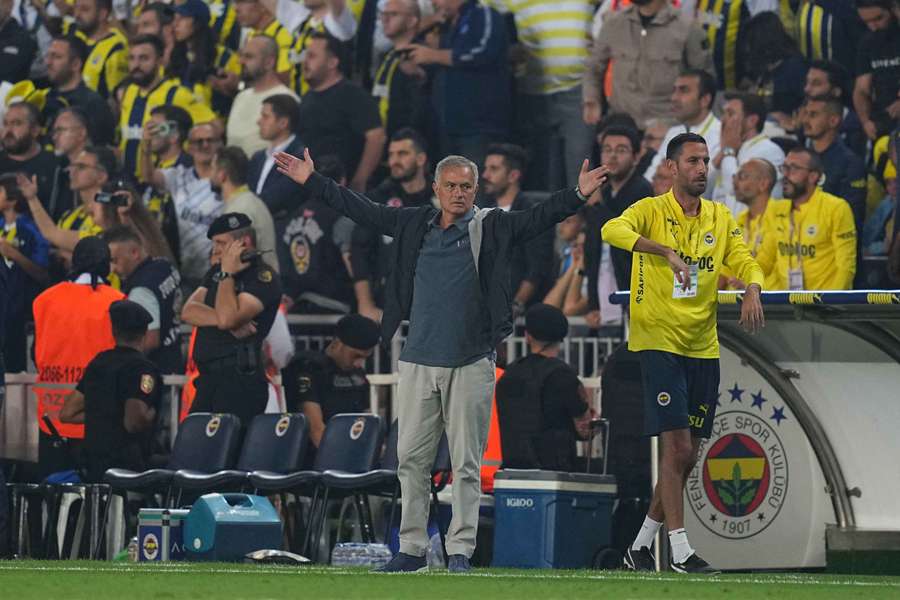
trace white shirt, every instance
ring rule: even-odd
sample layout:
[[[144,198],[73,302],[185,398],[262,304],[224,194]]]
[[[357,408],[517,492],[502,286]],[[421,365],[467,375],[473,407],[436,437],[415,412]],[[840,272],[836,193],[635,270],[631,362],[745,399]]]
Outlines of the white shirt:
[[[156,297],[150,289],[146,287],[134,287],[128,294],[128,299],[140,305],[151,315],[152,321],[147,327],[148,330],[159,330],[161,325],[160,316],[160,307]]]
[[[268,176],[274,166],[274,155],[285,150],[295,140],[296,136],[292,134],[283,142],[266,150],[266,160],[261,171],[259,179],[256,186],[255,194],[261,194]]]
[[[711,160],[719,153],[720,147],[721,123],[711,111],[699,125],[691,126],[684,124],[679,124],[672,127],[666,133],[658,151],[644,173],[645,179],[651,183],[657,169],[665,157],[667,146],[676,136],[683,133],[692,132],[705,138]],[[717,173],[710,163],[710,170],[708,174],[708,186],[704,195],[708,198],[712,196]]]
[[[609,300],[609,296],[618,291],[614,268],[611,256],[611,246],[607,243],[603,241],[601,251],[601,258],[597,283],[601,324],[602,326],[613,325],[621,325],[622,321],[622,305],[612,304]]]
[[[209,259],[213,244],[206,235],[210,225],[222,211],[223,206],[216,193],[212,191],[209,179],[200,179],[193,166],[178,166],[160,170],[165,178],[165,189],[171,194],[177,217],[181,259],[181,273],[184,279],[196,281],[201,279],[209,268]]]
[[[725,156],[722,160],[712,199],[724,203],[730,210],[735,217],[747,207],[737,202],[734,193],[733,178],[740,166],[752,159],[764,159],[773,165],[776,171],[777,181],[770,195],[773,198],[781,198],[782,194],[781,177],[782,179],[781,167],[786,156],[780,147],[763,134],[760,134],[743,142],[736,156]]]
[[[260,136],[257,122],[260,116],[263,101],[268,97],[278,94],[287,94],[299,101],[299,97],[289,88],[282,84],[258,93],[252,86],[238,93],[233,102],[227,123],[227,135],[228,145],[241,147],[247,156],[251,156],[256,152],[266,148],[267,144]]]
[[[310,16],[311,12],[303,3],[295,0],[278,0],[276,6],[276,20],[286,28],[293,35]],[[343,11],[336,19],[330,9],[322,21],[323,25],[327,32],[341,41],[350,41],[357,32],[357,22],[349,8],[345,3]]]

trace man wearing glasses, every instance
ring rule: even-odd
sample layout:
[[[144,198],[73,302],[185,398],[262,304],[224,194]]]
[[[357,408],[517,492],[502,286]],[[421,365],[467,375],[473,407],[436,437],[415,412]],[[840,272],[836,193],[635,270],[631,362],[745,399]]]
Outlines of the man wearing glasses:
[[[480,464],[487,439],[495,377],[495,348],[513,330],[510,275],[512,246],[532,240],[578,210],[586,199],[606,181],[608,170],[602,166],[589,172],[588,159],[583,162],[576,189],[564,189],[526,211],[474,208],[479,168],[466,157],[450,155],[437,164],[433,188],[441,209],[428,205],[416,208],[397,208],[378,204],[317,174],[307,148],[303,160],[285,153],[276,154],[276,168],[337,211],[383,235],[393,235],[391,263],[395,265],[387,280],[381,339],[389,342],[404,318],[410,322],[406,343],[400,355],[398,472],[402,493],[402,518],[400,528],[400,553],[380,570],[387,572],[412,572],[426,569],[428,500],[430,472],[442,433],[446,430],[453,469],[452,519],[447,536],[448,567],[451,572],[468,572],[475,547],[481,491]]]
[[[142,175],[144,181],[151,183],[156,189],[164,191],[171,195],[177,217],[182,279],[184,288],[193,291],[200,283],[209,267],[208,263],[212,245],[207,235],[208,228],[222,211],[222,203],[212,188],[210,182],[215,154],[223,145],[221,127],[211,123],[204,123],[191,128],[188,137],[188,152],[194,164],[185,162],[166,168],[159,168]],[[143,162],[143,169],[152,168],[152,162],[145,158]]]
[[[788,153],[782,166],[784,199],[771,201],[763,221],[763,241],[756,258],[768,281],[773,280],[773,289],[788,290],[851,290],[856,269],[857,233],[850,205],[843,199],[825,192],[817,185],[824,171],[823,159],[814,149],[798,148]]]

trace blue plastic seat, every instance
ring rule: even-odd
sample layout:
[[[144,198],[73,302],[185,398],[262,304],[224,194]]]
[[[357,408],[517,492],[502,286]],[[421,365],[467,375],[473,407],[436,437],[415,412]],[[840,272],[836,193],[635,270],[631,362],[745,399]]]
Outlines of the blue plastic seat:
[[[176,472],[173,479],[173,487],[179,490],[188,490],[200,493],[239,490],[248,484],[248,479],[251,472],[260,471],[282,475],[295,472],[303,463],[309,441],[307,420],[303,414],[262,414],[255,417],[244,437],[239,458],[234,469],[226,469],[211,473],[205,470],[181,469]]]

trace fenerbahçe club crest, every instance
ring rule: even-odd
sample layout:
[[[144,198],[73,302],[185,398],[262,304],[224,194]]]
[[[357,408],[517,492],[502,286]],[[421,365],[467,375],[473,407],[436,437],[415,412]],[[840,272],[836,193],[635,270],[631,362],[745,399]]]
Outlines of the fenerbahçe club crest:
[[[715,418],[710,439],[702,443],[697,464],[689,475],[686,488],[686,498],[698,520],[712,533],[728,539],[744,539],[752,537],[764,530],[776,520],[784,503],[788,489],[788,464],[784,447],[776,431],[785,418],[784,407],[776,408],[759,392],[752,395],[752,406],[744,405],[744,392],[736,383],[730,391],[731,401],[719,399],[721,408]]]

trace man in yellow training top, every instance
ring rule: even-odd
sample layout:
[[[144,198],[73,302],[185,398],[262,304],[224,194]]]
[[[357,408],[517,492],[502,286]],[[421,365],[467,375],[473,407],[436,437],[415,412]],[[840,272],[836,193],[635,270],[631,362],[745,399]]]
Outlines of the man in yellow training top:
[[[857,262],[857,233],[850,204],[842,198],[826,193],[817,185],[824,171],[824,164],[820,155],[812,149],[800,147],[789,152],[782,167],[785,200],[773,200],[766,211],[763,227],[764,235],[757,259],[773,289],[788,290],[844,290],[852,288]]]
[[[602,238],[611,245],[634,252],[631,281],[629,349],[640,353],[645,403],[645,435],[660,435],[662,454],[659,479],[646,518],[632,546],[626,551],[625,566],[634,570],[656,570],[650,547],[663,521],[667,526],[671,548],[671,567],[675,572],[709,574],[717,572],[691,549],[684,527],[683,489],[687,476],[697,459],[701,439],[709,438],[715,414],[720,372],[717,332],[717,284],[720,271],[726,264],[747,286],[741,305],[741,324],[753,333],[764,323],[760,296],[764,275],[750,254],[742,233],[726,205],[700,198],[707,185],[709,154],[704,138],[691,132],[675,136],[666,149],[666,166],[675,175],[672,189],[664,195],[642,199],[602,227]]]

